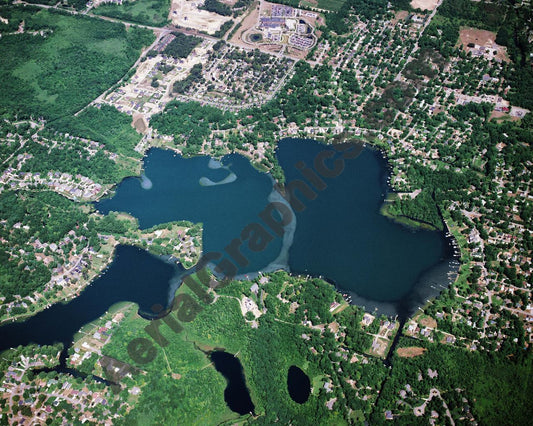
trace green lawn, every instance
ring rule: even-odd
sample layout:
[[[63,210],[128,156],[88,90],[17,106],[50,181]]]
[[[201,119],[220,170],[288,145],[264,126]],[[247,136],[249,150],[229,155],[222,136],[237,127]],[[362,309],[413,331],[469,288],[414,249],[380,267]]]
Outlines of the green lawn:
[[[146,25],[157,26],[162,26],[166,25],[170,9],[170,0],[137,0],[135,1],[125,1],[122,5],[112,4],[104,4],[95,9],[93,13],[100,15],[121,19],[127,21],[134,22]]]
[[[318,3],[317,8],[333,11],[337,11],[341,9],[346,0],[318,0]]]
[[[10,6],[0,7],[0,14],[14,24],[25,21],[25,33],[4,35],[0,39],[0,78],[3,83],[0,101],[0,113],[13,113],[22,116],[40,116],[50,119],[73,114],[93,100],[121,78],[128,71],[140,54],[142,46],[150,43],[153,39],[153,34],[148,30],[133,28],[126,30],[125,25],[108,22],[84,16],[74,16],[52,11],[29,7],[23,8]],[[0,27],[0,31],[7,33],[9,29]]]
[[[191,340],[187,330],[180,333],[175,333],[163,323],[159,331],[170,342],[165,348],[155,345],[157,354],[153,361],[145,364],[136,364],[127,352],[127,344],[135,338],[150,338],[143,328],[150,323],[134,313],[135,308],[117,328],[111,344],[105,346],[104,352],[108,355],[141,368],[149,374],[145,375],[136,375],[133,380],[142,385],[143,390],[138,404],[126,419],[126,424],[184,424],[191,425],[218,424],[225,421],[238,419],[239,415],[230,411],[224,400],[224,391],[227,382],[222,375],[215,370],[207,356],[199,350]]]

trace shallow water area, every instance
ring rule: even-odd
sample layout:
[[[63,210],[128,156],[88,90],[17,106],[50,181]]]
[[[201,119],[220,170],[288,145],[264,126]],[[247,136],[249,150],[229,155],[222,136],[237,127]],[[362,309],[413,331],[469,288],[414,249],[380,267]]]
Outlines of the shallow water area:
[[[138,218],[141,228],[147,228],[159,224],[173,221],[184,220],[203,224],[203,253],[224,253],[229,256],[225,249],[234,239],[242,239],[242,233],[246,226],[260,221],[259,214],[269,203],[269,198],[273,192],[273,180],[268,174],[262,173],[253,168],[247,159],[237,154],[227,155],[218,162],[206,156],[186,158],[172,152],[159,149],[150,149],[144,160],[144,174],[153,184],[149,191],[144,190],[140,184],[138,178],[126,178],[118,187],[113,197],[96,203],[96,208],[104,214],[110,211],[125,211]],[[287,267],[279,264],[279,256],[282,246],[283,239],[274,234],[272,239],[261,252],[251,251],[245,243],[238,247],[243,256],[231,260],[237,267],[235,275],[245,277],[247,273],[252,273],[268,269],[268,264],[277,259],[277,267]]]

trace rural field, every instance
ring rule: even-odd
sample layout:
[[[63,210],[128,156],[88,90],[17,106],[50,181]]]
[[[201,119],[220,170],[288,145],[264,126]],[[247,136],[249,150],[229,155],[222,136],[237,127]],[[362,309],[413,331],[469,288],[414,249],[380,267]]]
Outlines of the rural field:
[[[327,10],[336,11],[340,10],[343,5],[345,2],[345,0],[318,0],[317,5],[317,7],[323,9]]]
[[[131,2],[124,2],[122,5],[110,3],[100,5],[91,12],[99,15],[111,17],[131,22],[154,26],[162,26],[167,25],[170,8],[170,0],[139,0]]]
[[[72,114],[81,109],[124,76],[137,59],[142,48],[153,41],[153,34],[147,30],[132,28],[126,30],[124,25],[87,17],[69,15],[59,12],[30,8],[5,7],[1,9],[2,16],[18,27],[18,32],[2,31],[0,42],[0,55],[3,59],[0,66],[0,77],[3,82],[3,93],[0,99],[0,111],[10,111],[24,116],[35,115],[50,119]]]
[[[339,11],[345,2],[345,0],[303,0],[298,4],[302,7],[306,7],[317,8],[325,10],[334,11]]]

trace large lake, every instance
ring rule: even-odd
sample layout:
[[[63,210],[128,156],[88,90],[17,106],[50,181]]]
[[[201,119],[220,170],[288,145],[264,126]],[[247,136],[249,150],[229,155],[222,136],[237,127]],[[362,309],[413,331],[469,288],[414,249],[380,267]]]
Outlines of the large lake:
[[[327,187],[317,193],[316,199],[306,202],[306,208],[296,213],[297,223],[294,240],[289,252],[289,265],[292,272],[301,274],[320,275],[335,283],[339,289],[350,294],[357,304],[366,305],[367,309],[378,308],[384,313],[406,315],[410,314],[430,297],[438,294],[455,277],[449,272],[457,270],[458,262],[454,259],[451,243],[442,232],[411,229],[396,223],[381,215],[379,211],[389,189],[387,183],[388,171],[386,162],[379,151],[366,148],[357,158],[344,160],[344,170],[336,177],[323,180]],[[287,183],[303,177],[296,165],[302,161],[309,167],[323,151],[332,149],[312,140],[286,139],[279,143],[278,159],[285,173]]]
[[[170,151],[151,149],[145,158],[143,179],[129,178],[121,183],[113,197],[100,202],[95,206],[102,212],[125,211],[138,218],[142,228],[174,220],[186,220],[203,223],[204,253],[221,252],[237,266],[238,275],[251,277],[257,272],[284,268],[294,273],[322,276],[332,282],[342,291],[350,294],[355,302],[388,314],[408,314],[449,284],[449,272],[457,267],[450,244],[441,232],[409,229],[382,216],[379,211],[387,192],[387,164],[378,151],[366,148],[355,158],[343,158],[343,171],[334,177],[317,176],[323,181],[312,185],[301,170],[313,166],[317,157],[322,158],[325,167],[332,169],[344,154],[315,140],[285,139],[279,143],[277,154],[288,184],[298,180],[307,184],[314,193],[311,200],[299,191],[293,193],[302,202],[291,209],[291,222],[285,226],[284,238],[278,237],[268,226],[263,226],[274,238],[259,251],[251,251],[245,242],[239,249],[248,263],[245,267],[225,249],[232,240],[239,238],[247,225],[255,223],[264,224],[259,215],[271,201],[283,201],[289,210],[289,205],[274,188],[271,177],[254,169],[246,158],[235,154],[224,156],[219,164],[205,156],[185,158]]]
[[[257,222],[259,213],[264,209],[273,190],[273,183],[271,177],[254,169],[246,158],[239,155],[228,155],[223,158],[223,165],[205,156],[184,158],[170,151],[158,149],[151,149],[145,158],[143,179],[127,178],[118,187],[115,195],[96,204],[96,208],[102,212],[117,211],[127,212],[139,219],[140,228],[147,228],[162,223],[179,220],[188,220],[196,223],[203,222],[203,252],[221,252],[234,239],[239,237],[243,228],[248,224]],[[263,270],[279,255],[282,240],[278,238],[269,244],[267,248],[259,253],[242,250],[249,263],[246,267],[240,267],[238,272],[243,273]]]
[[[386,192],[386,163],[378,152],[366,148],[355,159],[345,159],[342,172],[335,177],[322,178],[323,184],[313,187],[314,196],[309,199],[299,192],[294,193],[302,204],[290,206],[275,189],[271,177],[254,169],[247,159],[239,155],[225,156],[220,163],[207,157],[183,158],[170,151],[151,149],[145,159],[145,177],[124,179],[113,197],[95,204],[101,212],[126,211],[137,217],[143,228],[170,221],[185,220],[204,223],[204,252],[225,252],[225,248],[232,240],[240,237],[243,229],[253,223],[262,223],[259,214],[273,201],[280,202],[291,215],[291,222],[285,223],[283,236],[274,238],[260,250],[241,249],[242,255],[249,263],[238,268],[238,273],[250,277],[258,272],[284,268],[296,273],[322,276],[331,281],[342,291],[350,293],[355,301],[368,309],[379,308],[383,313],[407,316],[448,284],[457,265],[449,243],[440,232],[414,231],[392,222],[378,213]],[[120,301],[138,302],[141,312],[149,315],[153,304],[169,305],[180,276],[188,273],[137,248],[121,246],[111,266],[75,299],[66,304],[57,304],[25,321],[0,327],[0,350],[32,342],[40,344],[63,343],[68,348],[76,331],[85,324],[99,317],[113,304]],[[312,166],[316,157],[325,158],[324,166],[332,170],[342,154],[332,148],[310,140],[285,139],[279,143],[278,157],[288,183],[302,179],[302,164]]]

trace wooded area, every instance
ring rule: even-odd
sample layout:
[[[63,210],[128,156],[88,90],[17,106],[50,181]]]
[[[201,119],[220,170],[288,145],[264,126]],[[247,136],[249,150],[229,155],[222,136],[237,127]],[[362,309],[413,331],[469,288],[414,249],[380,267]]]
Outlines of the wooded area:
[[[3,82],[2,95],[0,99],[0,113],[18,114],[19,118],[32,116],[50,119],[73,114],[93,100],[121,78],[136,60],[142,47],[152,42],[154,36],[150,31],[133,27],[127,30],[124,25],[109,22],[80,15],[71,15],[51,9],[21,8],[17,6],[3,6],[0,10],[3,17],[9,20],[9,24],[1,26],[0,55],[3,59],[0,65],[0,78]],[[17,28],[24,20],[24,33],[5,35],[13,27]],[[31,31],[43,32],[35,35]]]
[[[105,104],[99,108],[93,107],[89,107],[77,116],[70,116],[51,122],[48,126],[52,129],[70,134],[79,137],[86,138],[103,143],[110,152],[121,154],[136,158],[140,158],[141,154],[133,150],[143,136],[136,132],[131,123],[131,117],[124,113],[122,113],[112,106]]]

